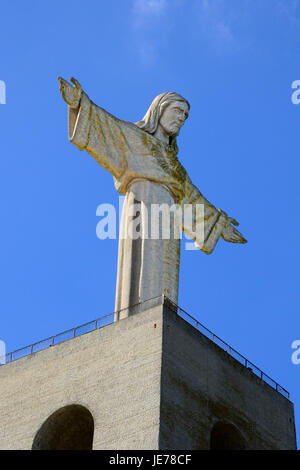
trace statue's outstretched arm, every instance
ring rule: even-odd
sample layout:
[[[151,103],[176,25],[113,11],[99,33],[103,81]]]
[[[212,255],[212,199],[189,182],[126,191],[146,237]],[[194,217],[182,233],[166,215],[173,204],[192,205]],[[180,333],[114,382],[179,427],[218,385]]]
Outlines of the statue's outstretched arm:
[[[248,241],[243,236],[234,226],[238,226],[239,224],[236,220],[229,216],[222,210],[217,208],[206,199],[205,199],[196,186],[193,185],[189,178],[186,178],[185,187],[185,192],[186,196],[182,204],[199,204],[204,206],[204,214],[200,211],[197,216],[197,211],[192,225],[190,224],[188,218],[184,222],[182,230],[191,238],[195,240],[196,246],[207,254],[212,253],[219,237],[223,238],[227,242],[244,244]],[[194,229],[196,226],[196,232]]]
[[[82,92],[82,90],[81,86],[77,80],[72,77],[70,80],[74,85],[74,86],[70,84],[65,80],[63,78],[59,77],[60,91],[62,96],[64,100],[69,106],[73,108],[77,108],[79,106]]]

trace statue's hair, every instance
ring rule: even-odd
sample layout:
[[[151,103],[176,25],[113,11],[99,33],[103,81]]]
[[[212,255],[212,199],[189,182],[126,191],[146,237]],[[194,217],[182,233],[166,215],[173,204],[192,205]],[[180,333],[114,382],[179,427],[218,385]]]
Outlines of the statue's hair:
[[[158,95],[153,101],[150,106],[148,110],[142,120],[134,123],[139,127],[150,134],[154,134],[157,129],[159,122],[160,118],[167,107],[171,102],[178,101],[185,102],[190,110],[190,105],[188,101],[180,95],[176,93],[172,92],[167,92]],[[171,143],[177,149],[176,142],[176,137],[173,137]]]

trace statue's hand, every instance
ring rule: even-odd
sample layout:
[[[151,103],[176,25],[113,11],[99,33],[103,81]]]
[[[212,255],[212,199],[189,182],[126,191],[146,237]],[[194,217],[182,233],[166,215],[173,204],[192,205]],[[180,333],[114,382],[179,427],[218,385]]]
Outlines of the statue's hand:
[[[60,91],[63,98],[70,107],[77,108],[79,105],[82,91],[81,86],[77,80],[73,78],[69,80],[76,86],[73,86],[67,82],[67,81],[60,77],[59,76]]]
[[[239,224],[235,219],[228,217],[227,223],[224,228],[222,232],[221,237],[226,241],[234,243],[247,243],[247,241],[238,230],[231,225],[232,223],[236,226],[240,225]]]

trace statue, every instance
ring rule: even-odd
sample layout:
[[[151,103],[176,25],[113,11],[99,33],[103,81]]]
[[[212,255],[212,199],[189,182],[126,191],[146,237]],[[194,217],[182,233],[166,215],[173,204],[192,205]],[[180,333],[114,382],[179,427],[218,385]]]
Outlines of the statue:
[[[185,170],[177,158],[178,148],[175,140],[189,113],[190,106],[187,100],[175,93],[164,93],[157,96],[141,121],[132,123],[118,119],[92,102],[82,89],[77,80],[71,78],[72,85],[59,77],[61,95],[68,105],[68,118],[69,140],[81,150],[86,150],[98,163],[112,174],[117,191],[126,196],[123,207],[120,230],[115,310],[119,311],[163,294],[177,304],[180,254],[180,239],[173,235],[165,239],[159,231],[159,236],[149,238],[147,232],[150,220],[151,206],[164,204],[170,207],[175,204],[180,207],[187,205],[200,205],[205,209],[191,218],[181,221],[180,228],[186,235],[194,239],[197,247],[208,254],[212,252],[219,238],[234,243],[246,243],[245,239],[233,225],[238,226],[238,222],[223,211],[214,207],[199,191],[192,183]],[[140,238],[132,236],[129,222],[132,218],[131,208],[134,202],[140,206]],[[177,222],[172,217],[171,230]],[[203,227],[202,231],[193,230],[196,226]]]

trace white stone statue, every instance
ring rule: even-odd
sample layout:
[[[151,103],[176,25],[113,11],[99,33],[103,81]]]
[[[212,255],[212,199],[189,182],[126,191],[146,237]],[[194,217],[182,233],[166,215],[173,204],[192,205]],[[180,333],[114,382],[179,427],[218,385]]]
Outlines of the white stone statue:
[[[125,196],[120,229],[115,310],[119,311],[127,307],[164,294],[177,304],[180,254],[180,239],[174,235],[164,239],[161,233],[154,239],[147,235],[152,204],[165,204],[170,207],[175,204],[180,207],[201,204],[204,210],[190,219],[180,221],[180,229],[188,236],[194,239],[196,246],[207,254],[211,254],[220,236],[230,243],[246,243],[245,239],[233,225],[237,226],[238,222],[207,201],[193,184],[177,157],[178,150],[176,140],[181,128],[188,116],[190,105],[184,98],[175,93],[164,93],[157,96],[141,121],[133,123],[118,119],[92,102],[75,79],[71,78],[72,85],[59,77],[61,95],[69,106],[69,140],[81,150],[85,150],[103,167],[113,175],[116,189]],[[140,205],[140,238],[132,236],[130,222],[133,216],[131,209],[133,203]],[[177,220],[171,218],[171,234]],[[200,231],[195,230],[196,226],[203,227]]]

